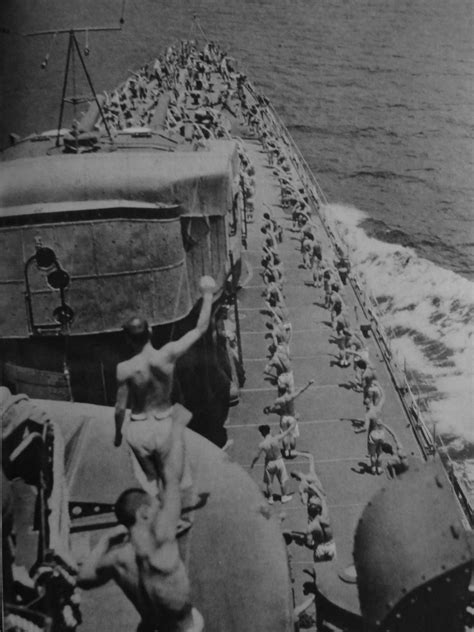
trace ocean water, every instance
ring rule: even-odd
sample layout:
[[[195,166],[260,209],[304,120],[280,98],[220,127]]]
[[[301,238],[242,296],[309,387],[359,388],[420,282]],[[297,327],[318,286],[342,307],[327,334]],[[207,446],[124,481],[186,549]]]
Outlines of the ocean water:
[[[473,379],[474,249],[473,211],[474,51],[472,0],[226,0],[127,0],[124,30],[90,35],[88,65],[98,91],[112,87],[174,40],[189,36],[192,16],[197,13],[209,37],[220,41],[246,70],[249,77],[274,103],[331,202],[330,212],[346,242],[355,265],[379,303],[385,327],[393,339],[394,350],[419,385],[420,397],[430,410],[429,418],[448,444],[452,455],[463,458],[474,456]],[[9,132],[26,133],[53,127],[57,121],[66,44],[65,38],[56,38],[47,71],[39,70],[52,38],[24,38],[14,34],[0,36],[2,95],[0,123],[0,143],[4,146]],[[76,26],[117,24],[122,0],[1,0],[1,26],[19,32]],[[78,92],[86,86],[76,71]]]

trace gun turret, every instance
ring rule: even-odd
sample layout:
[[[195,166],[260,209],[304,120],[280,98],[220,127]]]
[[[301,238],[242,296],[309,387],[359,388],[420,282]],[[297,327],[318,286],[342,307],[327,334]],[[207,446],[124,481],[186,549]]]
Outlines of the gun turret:
[[[354,558],[357,572],[360,603],[367,630],[389,630],[393,632],[461,632],[464,628],[473,560],[472,543],[461,521],[461,514],[445,471],[438,460],[427,464],[412,462],[407,472],[378,491],[365,509],[357,527],[354,544]]]

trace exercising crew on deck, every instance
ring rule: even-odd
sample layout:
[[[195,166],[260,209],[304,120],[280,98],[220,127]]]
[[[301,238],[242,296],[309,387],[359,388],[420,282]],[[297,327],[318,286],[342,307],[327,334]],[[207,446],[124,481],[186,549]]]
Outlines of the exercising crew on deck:
[[[137,354],[130,359],[117,365],[117,379],[118,387],[115,410],[115,446],[120,446],[122,439],[122,430],[128,403],[131,408],[131,419],[125,431],[126,439],[136,459],[134,463],[135,475],[144,489],[152,495],[156,495],[158,491],[158,481],[162,481],[164,494],[170,494],[170,482],[177,478],[183,491],[192,488],[189,468],[184,452],[183,432],[192,414],[179,404],[171,404],[171,392],[176,361],[208,330],[211,313],[213,292],[216,286],[212,277],[203,276],[199,284],[204,298],[196,327],[177,340],[167,344],[158,350],[153,347],[150,340],[151,335],[147,322],[136,317],[127,322],[124,329]]]
[[[77,581],[80,587],[87,589],[102,586],[113,578],[142,617],[137,632],[155,632],[165,630],[169,632],[202,632],[205,623],[198,610],[191,605],[189,579],[183,562],[180,557],[176,534],[180,513],[179,489],[175,482],[170,482],[170,492],[161,503],[141,489],[130,489],[122,493],[116,502],[115,509],[118,521],[124,526],[114,530],[102,538],[81,566]]]

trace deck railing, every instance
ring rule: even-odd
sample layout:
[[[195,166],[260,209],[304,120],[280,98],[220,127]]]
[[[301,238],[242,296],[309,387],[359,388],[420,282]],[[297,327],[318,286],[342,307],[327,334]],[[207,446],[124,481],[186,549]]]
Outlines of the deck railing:
[[[364,316],[368,320],[376,342],[381,352],[393,382],[425,458],[435,452],[437,443],[442,443],[440,437],[436,439],[425,422],[424,414],[430,414],[427,408],[423,414],[412,388],[417,384],[413,379],[409,380],[405,368],[400,367],[394,356],[390,339],[378,317],[379,306],[374,296],[365,288],[359,275],[352,271],[349,280],[354,291]],[[321,221],[332,244],[347,251],[347,247],[337,228],[330,223],[322,207],[328,205],[328,200],[321,186],[281,118],[267,99],[265,110],[267,121],[287,146],[288,155],[295,170],[301,182],[312,199],[312,208],[316,213]],[[252,84],[247,82],[246,86],[250,94],[254,99],[258,99],[258,94]]]

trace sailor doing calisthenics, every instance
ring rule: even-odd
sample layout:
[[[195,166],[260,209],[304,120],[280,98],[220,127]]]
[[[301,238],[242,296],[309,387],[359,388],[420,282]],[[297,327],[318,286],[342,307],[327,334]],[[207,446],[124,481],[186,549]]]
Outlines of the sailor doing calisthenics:
[[[381,413],[385,400],[385,393],[378,380],[374,369],[369,365],[364,371],[362,379],[362,383],[363,403],[366,410],[365,418],[363,424],[358,427],[354,432],[364,432],[369,426],[369,422],[373,415],[378,415]]]
[[[299,481],[299,493],[301,501],[306,507],[314,495],[320,496],[321,494],[325,495],[325,493],[321,482],[315,471],[314,458],[311,453],[300,451],[302,452],[296,452],[296,455],[304,457],[308,459],[309,469],[308,473],[301,471],[295,471],[291,473],[291,477]]]
[[[314,562],[331,560],[335,557],[336,553],[335,543],[333,537],[328,508],[326,500],[326,496],[321,483],[315,471],[313,455],[303,452],[298,452],[295,454],[308,458],[309,464],[309,472],[292,472],[291,476],[300,482],[299,489],[301,502],[307,507],[308,523],[304,533],[294,532],[292,533],[297,536],[302,535],[307,546],[313,549]]]
[[[380,414],[385,402],[385,393],[374,372],[371,376],[370,382],[366,382],[366,386],[363,391],[364,395],[364,404],[367,410],[366,417],[366,423],[368,426],[369,420],[369,416],[373,414]]]
[[[315,380],[313,378],[304,386],[296,390],[286,391],[275,399],[272,405],[264,407],[263,412],[266,414],[275,413],[273,414],[295,416],[295,409],[294,404],[295,400],[313,384]]]
[[[333,283],[331,286],[329,303],[331,323],[334,330],[336,329],[336,322],[338,317],[343,313],[347,313],[347,307],[340,293],[340,289],[339,284]]]
[[[349,357],[352,357],[354,373],[356,373],[357,383],[360,384],[360,376],[358,372],[359,368],[356,363],[358,358],[362,352],[369,352],[362,338],[349,326],[345,326],[340,330],[339,335],[342,339],[340,342],[340,347],[341,351],[340,358],[341,362],[343,362],[342,366],[350,366]]]
[[[277,344],[277,346],[273,354],[266,365],[263,372],[268,375],[273,376],[272,370],[275,370],[277,377],[283,373],[287,373],[292,371],[292,367],[289,352],[288,345],[284,343]]]
[[[137,610],[142,618],[136,632],[202,632],[204,625],[203,617],[196,608],[192,607],[190,585],[186,569],[180,556],[176,535],[181,509],[179,485],[175,479],[168,483],[169,491],[161,501],[149,495],[142,489],[129,489],[121,494],[115,505],[116,516],[121,526],[103,536],[80,568],[77,580],[79,586],[86,589],[102,586],[110,580],[114,580]]]
[[[338,329],[336,324],[336,330],[335,334],[334,339],[337,344],[339,349],[338,359],[340,367],[348,367],[350,363],[348,359],[347,352],[351,336],[350,329],[341,323]]]
[[[388,433],[393,441],[397,454],[397,458],[389,460],[387,464],[390,476],[390,467],[395,467],[397,460],[402,464],[406,458],[401,444],[393,430],[386,424],[381,421],[380,412],[372,409],[368,415],[367,445],[370,461],[370,469],[372,474],[382,475],[381,459],[386,441],[386,433]]]
[[[291,427],[285,431],[275,435],[271,434],[270,427],[266,424],[262,424],[258,429],[263,438],[258,447],[258,451],[250,465],[250,470],[254,467],[261,455],[264,455],[264,470],[263,481],[265,485],[266,494],[269,504],[273,504],[273,498],[272,487],[273,481],[276,476],[280,485],[281,491],[281,502],[284,503],[291,501],[291,494],[288,494],[286,484],[288,480],[288,475],[284,461],[281,454],[280,443],[291,431]]]
[[[362,344],[352,341],[351,348],[346,349],[346,356],[353,356],[353,367],[355,374],[356,383],[355,384],[355,390],[362,391],[363,389],[364,376],[368,370],[369,373],[374,372],[373,366],[370,361],[369,352],[367,348]],[[360,337],[358,341],[362,342]]]
[[[280,418],[280,428],[281,432],[291,431],[282,438],[282,453],[284,458],[294,458],[296,447],[296,439],[300,436],[298,424],[299,415],[297,413],[295,416],[287,415],[282,415]]]
[[[191,413],[179,404],[171,404],[171,393],[176,361],[191,348],[208,329],[211,314],[213,294],[216,284],[211,277],[203,276],[199,285],[203,296],[201,309],[196,327],[177,340],[168,343],[156,350],[151,343],[151,333],[146,321],[136,317],[127,322],[124,329],[135,352],[134,357],[117,365],[117,379],[118,387],[115,410],[115,446],[120,446],[122,439],[122,430],[128,405],[131,409],[130,421],[125,430],[125,436],[135,458],[134,463],[135,475],[144,489],[154,496],[159,491],[157,483],[162,482],[164,495],[169,493],[171,479],[181,481],[181,490],[190,492],[192,483],[183,440],[183,432],[191,417]]]
[[[282,243],[283,239],[283,229],[281,225],[267,212],[263,213],[263,217],[265,221],[264,226],[267,230],[271,230],[275,237],[278,243]]]

